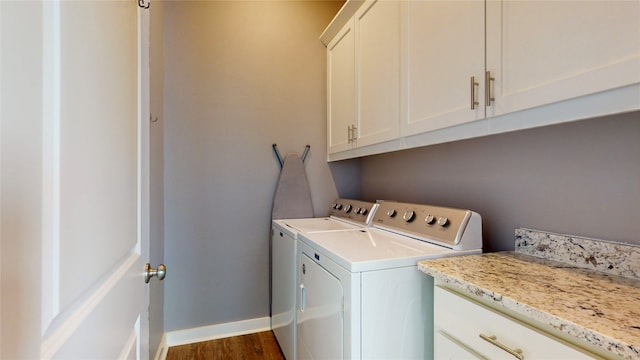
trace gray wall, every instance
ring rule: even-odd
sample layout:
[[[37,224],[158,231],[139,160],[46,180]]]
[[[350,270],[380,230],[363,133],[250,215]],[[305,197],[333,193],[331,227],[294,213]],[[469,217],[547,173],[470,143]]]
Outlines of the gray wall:
[[[484,247],[486,251],[514,249],[514,228],[523,227],[624,242],[640,244],[640,112],[624,114],[438,145],[363,158],[361,162],[362,194],[363,199],[392,199],[471,209],[480,213],[483,218]]]
[[[316,215],[325,215],[328,204],[338,193],[356,196],[359,183],[357,167],[347,163],[333,166],[333,174],[326,162],[326,119],[325,50],[318,37],[343,3],[334,1],[181,1],[165,3],[164,55],[165,59],[165,259],[168,269],[165,285],[165,330],[169,331],[269,316],[269,244],[271,203],[280,169],[270,147],[276,142],[283,154],[303,151],[305,144],[312,145],[306,165]],[[353,179],[337,188],[332,177]]]
[[[420,202],[473,209],[483,216],[486,251],[513,249],[514,228],[525,227],[640,244],[640,164],[640,116],[638,112],[463,141],[326,164],[325,49],[317,38],[338,10],[342,2],[288,1],[182,1],[165,3],[164,21],[165,93],[164,135],[165,261],[169,270],[165,283],[165,331],[169,331],[268,316],[268,244],[271,204],[279,169],[270,145],[276,142],[282,152],[302,152],[306,143],[312,146],[306,166],[317,216],[326,214],[326,207],[335,196]]]

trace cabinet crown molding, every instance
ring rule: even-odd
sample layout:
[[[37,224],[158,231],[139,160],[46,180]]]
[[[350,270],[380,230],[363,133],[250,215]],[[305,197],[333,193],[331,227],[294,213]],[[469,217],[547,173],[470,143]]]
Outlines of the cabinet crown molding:
[[[323,32],[320,36],[320,40],[326,47],[329,43],[336,35],[339,31],[351,18],[355,14],[358,9],[365,1],[363,0],[347,0],[344,4],[340,9],[336,15]]]

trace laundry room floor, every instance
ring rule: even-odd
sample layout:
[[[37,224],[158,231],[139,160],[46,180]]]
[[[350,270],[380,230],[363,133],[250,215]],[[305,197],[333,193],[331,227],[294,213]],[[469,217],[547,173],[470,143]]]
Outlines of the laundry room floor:
[[[191,344],[170,347],[167,354],[166,360],[198,360],[202,359],[249,360],[283,360],[285,359],[273,334],[271,331],[257,333],[226,338]]]

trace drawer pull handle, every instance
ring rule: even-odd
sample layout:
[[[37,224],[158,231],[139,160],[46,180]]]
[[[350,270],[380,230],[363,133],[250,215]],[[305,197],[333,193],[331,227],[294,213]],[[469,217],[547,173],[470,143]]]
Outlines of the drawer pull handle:
[[[517,349],[513,349],[497,341],[497,337],[495,335],[491,335],[479,334],[480,338],[494,345],[512,355],[515,357],[520,360],[524,360],[524,355],[522,354],[522,350],[518,348]]]

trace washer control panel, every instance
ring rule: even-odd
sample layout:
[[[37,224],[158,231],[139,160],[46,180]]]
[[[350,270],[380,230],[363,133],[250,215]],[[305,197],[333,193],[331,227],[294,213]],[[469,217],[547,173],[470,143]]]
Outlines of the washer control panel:
[[[470,210],[434,206],[390,201],[379,201],[380,205],[373,219],[373,226],[410,236],[422,240],[453,248],[466,247],[470,244],[461,244],[465,234],[473,238],[473,246],[482,247],[481,219],[478,214]]]
[[[380,204],[358,200],[338,198],[331,205],[329,211],[329,216],[330,216],[357,223],[361,225],[370,225],[373,217],[379,205]]]

